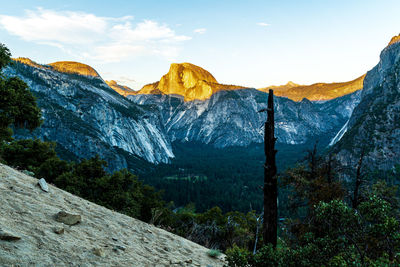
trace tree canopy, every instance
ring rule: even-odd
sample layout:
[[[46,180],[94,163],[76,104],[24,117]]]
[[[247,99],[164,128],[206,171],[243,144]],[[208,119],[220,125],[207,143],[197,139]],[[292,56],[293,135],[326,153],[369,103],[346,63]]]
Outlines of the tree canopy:
[[[28,128],[26,129],[33,130],[42,124],[40,108],[37,106],[35,97],[33,95],[29,90],[27,84],[18,77],[13,77],[7,78],[2,75],[0,77],[0,141],[10,141],[12,138],[12,130],[10,126]],[[0,43],[0,72],[9,64],[11,63],[11,54],[8,48],[4,45]]]

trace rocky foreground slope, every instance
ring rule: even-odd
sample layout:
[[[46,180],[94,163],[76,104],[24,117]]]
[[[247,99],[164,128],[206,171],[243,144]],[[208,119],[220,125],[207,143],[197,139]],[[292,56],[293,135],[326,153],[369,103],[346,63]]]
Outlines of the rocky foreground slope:
[[[48,194],[37,186],[38,180],[0,163],[0,266],[223,266],[223,259],[214,259],[207,255],[208,249],[185,239],[140,221],[87,201],[50,185]],[[74,225],[70,225],[57,221],[55,215],[61,211],[81,216],[80,222]]]

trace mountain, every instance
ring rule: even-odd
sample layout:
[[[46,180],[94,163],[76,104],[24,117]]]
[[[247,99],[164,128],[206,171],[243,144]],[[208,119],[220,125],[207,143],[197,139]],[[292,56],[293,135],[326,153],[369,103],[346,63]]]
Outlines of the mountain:
[[[199,142],[212,145],[219,148],[231,146],[247,146],[252,143],[262,143],[263,131],[262,127],[265,119],[265,114],[261,114],[257,111],[266,107],[267,94],[261,90],[233,86],[219,85],[211,73],[199,67],[189,63],[181,64],[172,64],[168,73],[161,78],[159,82],[145,86],[136,94],[128,95],[127,98],[140,105],[148,105],[159,111],[161,121],[171,141],[188,142]],[[328,84],[318,84],[309,87],[315,91],[327,89],[326,94],[340,91],[340,96],[338,100],[327,101],[326,103],[312,103],[306,99],[296,102],[286,98],[277,97],[275,104],[277,119],[278,142],[286,144],[303,144],[318,137],[323,139],[332,138],[340,129],[349,118],[354,107],[359,101],[362,77],[354,81],[346,83]],[[292,90],[292,88],[307,88],[291,82],[284,86],[275,87],[274,91],[280,92]]]
[[[233,90],[245,88],[246,87],[240,86],[219,84],[212,74],[200,67],[189,63],[180,63],[182,64],[173,63],[170,67],[169,72],[163,76],[159,81],[151,84],[145,85],[142,89],[138,91],[138,94],[155,94],[178,95],[183,96],[185,101],[200,100],[205,100],[210,98],[215,93],[222,90]]]
[[[73,74],[77,74],[92,77],[101,78],[97,71],[90,66],[82,63],[71,61],[62,61],[51,63],[45,65],[39,64],[35,62],[28,58],[23,57],[19,57],[12,60],[30,66],[35,68],[53,70],[59,72]]]
[[[155,266],[223,266],[225,262],[221,259],[212,258],[207,255],[208,249],[164,230],[90,202],[50,185],[48,193],[42,191],[37,184],[38,180],[13,169],[5,165],[0,164],[0,201],[2,205],[0,212],[0,266]],[[68,225],[56,220],[55,215],[61,211],[81,216],[81,222],[74,225]]]
[[[56,62],[48,64],[50,66],[56,71],[61,72],[73,74],[78,74],[86,76],[101,78],[100,77],[96,70],[89,66],[88,65],[77,62],[69,61],[58,61],[60,62]]]
[[[116,82],[117,81],[111,80],[109,81],[105,81],[107,85],[117,92],[118,93],[123,96],[134,95],[138,93],[136,91],[132,89],[127,86],[121,85]]]
[[[318,101],[329,100],[349,94],[362,89],[363,87],[363,81],[366,75],[362,75],[362,76],[354,80],[348,82],[336,83],[317,83],[310,85],[300,85],[290,82],[285,85],[277,86],[271,86],[258,89],[267,93],[269,89],[274,89],[274,94],[278,96],[286,97],[295,101],[301,101],[304,97],[311,101]]]
[[[129,88],[123,87],[115,82],[105,82],[92,67],[79,63],[65,62],[42,65],[26,59],[16,59],[14,64],[4,71],[7,76],[17,75],[27,83],[38,99],[38,103],[43,113],[44,125],[32,133],[17,131],[15,135],[19,138],[36,136],[48,140],[56,141],[60,152],[73,158],[85,158],[98,154],[108,162],[110,171],[128,167],[136,171],[148,167],[145,161],[156,164],[170,162],[175,157],[172,142],[192,143],[197,142],[217,148],[237,146],[245,147],[254,143],[259,144],[263,142],[263,125],[267,114],[257,112],[266,107],[267,93],[254,89],[220,85],[208,71],[189,63],[172,64],[170,70],[152,90],[145,86],[138,94],[130,93]],[[353,109],[359,101],[360,91],[328,101],[320,102],[312,102],[306,99],[298,102],[282,97],[275,97],[277,141],[282,144],[295,145],[309,144],[318,140],[324,144],[328,143],[349,119]],[[193,97],[206,99],[188,101]],[[202,91],[207,85],[210,91]]]
[[[253,143],[263,143],[263,126],[267,114],[257,112],[267,106],[267,93],[252,89],[239,89],[241,90],[220,91],[211,95],[210,99],[202,100],[186,101],[181,97],[162,95],[145,95],[141,94],[127,96],[135,103],[150,106],[154,109],[158,109],[161,121],[171,141],[188,142],[199,142],[219,148],[233,146],[247,146]],[[306,99],[299,102],[280,97],[275,97],[275,117],[278,142],[286,144],[303,144],[312,140],[333,138],[350,116],[353,109],[359,100],[360,91],[323,103],[314,103]]]
[[[342,129],[342,138],[338,138],[332,149],[336,153],[339,160],[345,165],[355,165],[362,151],[365,150],[365,160],[366,166],[378,168],[384,170],[388,170],[399,164],[400,146],[399,139],[400,141],[400,35],[392,38],[389,44],[381,53],[379,63],[371,70],[366,75],[359,105],[355,109],[348,122]]]
[[[258,89],[261,91],[267,92],[270,90],[268,89],[273,89],[275,93],[275,91],[282,91],[282,92],[287,90],[291,88],[300,86],[302,86],[291,81],[288,82],[288,83],[284,85],[280,85],[276,86],[274,85]]]
[[[94,69],[80,63],[55,63],[47,65],[42,65],[26,60],[17,60],[3,71],[6,76],[18,76],[26,82],[37,98],[39,106],[42,110],[44,124],[32,133],[17,131],[16,136],[20,138],[36,136],[43,139],[57,142],[58,149],[76,158],[87,158],[98,154],[108,162],[110,170],[125,168],[129,167],[130,162],[137,162],[137,168],[143,167],[145,162],[158,163],[162,162],[167,163],[174,157],[169,139],[165,134],[157,114],[145,107],[133,103],[110,88],[97,73]]]

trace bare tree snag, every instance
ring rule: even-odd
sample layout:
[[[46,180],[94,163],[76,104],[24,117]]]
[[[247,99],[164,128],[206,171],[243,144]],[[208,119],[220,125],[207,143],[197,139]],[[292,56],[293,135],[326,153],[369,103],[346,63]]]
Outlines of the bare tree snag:
[[[330,153],[328,157],[327,168],[327,180],[330,185],[332,182],[332,160],[333,162],[332,156]]]
[[[363,149],[361,152],[361,153],[357,166],[356,174],[356,178],[354,192],[353,194],[352,205],[354,209],[357,209],[359,200],[359,188],[362,182],[361,171],[363,160],[365,153]]]
[[[266,110],[260,110],[259,112],[267,111],[267,120],[264,125],[264,147],[266,159],[264,166],[264,209],[263,232],[263,236],[264,244],[271,243],[275,249],[277,243],[277,223],[278,219],[277,206],[277,176],[276,178],[277,170],[275,157],[278,150],[275,150],[275,145],[276,139],[274,135],[274,115],[273,92],[270,88],[268,98],[268,106]]]

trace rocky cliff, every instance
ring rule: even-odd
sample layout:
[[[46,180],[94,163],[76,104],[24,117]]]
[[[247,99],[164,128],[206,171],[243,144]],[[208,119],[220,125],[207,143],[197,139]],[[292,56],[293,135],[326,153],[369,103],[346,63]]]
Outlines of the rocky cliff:
[[[246,88],[242,86],[227,85],[219,84],[212,74],[200,67],[189,63],[183,63],[179,64],[173,63],[170,67],[169,72],[162,77],[159,82],[146,85],[137,93],[140,94],[155,94],[178,95],[183,96],[185,101],[200,100],[208,99],[215,93],[222,90],[232,90]]]
[[[274,94],[278,96],[286,97],[295,101],[300,101],[304,98],[313,101],[318,101],[329,100],[349,94],[362,89],[363,87],[363,82],[365,75],[362,76],[354,80],[348,82],[336,83],[317,83],[310,85],[300,85],[290,82],[285,85],[279,86],[272,86],[258,89],[267,93],[269,89],[274,89]]]
[[[17,61],[12,65],[6,68],[4,74],[11,76],[17,75],[27,83],[38,99],[38,103],[42,110],[44,122],[42,126],[31,134],[24,132],[17,132],[17,137],[28,137],[35,136],[48,140],[56,141],[58,146],[80,158],[86,158],[98,154],[109,162],[109,168],[114,170],[128,167],[126,158],[130,156],[142,158],[152,163],[169,162],[174,155],[168,137],[165,136],[164,131],[157,114],[128,100],[114,91],[98,76],[96,71],[90,68],[80,69],[85,64],[72,64],[77,68],[66,71],[64,67],[70,64],[64,65],[63,71],[57,71],[47,65],[38,66],[30,64],[23,64]],[[75,70],[89,75],[76,74]]]
[[[224,266],[223,255],[218,259],[212,258],[207,255],[208,249],[183,238],[165,231],[161,229],[87,201],[50,185],[48,193],[42,191],[37,185],[38,180],[15,170],[7,166],[0,164],[0,202],[3,206],[0,210],[0,266],[216,266]],[[61,210],[69,214],[62,221],[56,216]],[[79,219],[77,224],[73,224],[70,217]]]
[[[343,137],[334,145],[333,150],[344,165],[354,165],[360,155],[363,149],[366,153],[365,161],[367,166],[387,170],[400,163],[399,159],[400,151],[400,50],[399,37],[395,36],[391,41],[387,47],[381,53],[379,63],[371,70],[367,74],[364,80],[364,88],[362,92],[360,104],[355,109],[348,123],[343,130]]]
[[[136,94],[126,93],[127,97],[122,96],[128,89],[109,81],[110,87],[119,87],[112,90],[95,71],[85,67],[85,72],[78,67],[65,70],[65,64],[63,71],[56,71],[52,65],[41,65],[25,59],[5,69],[5,75],[17,75],[26,81],[37,97],[44,116],[44,125],[32,134],[47,140],[57,141],[59,148],[81,158],[85,158],[98,154],[109,162],[109,169],[114,170],[129,167],[133,157],[140,158],[152,163],[169,162],[174,156],[170,142],[199,142],[219,148],[234,146],[245,146],[263,141],[263,126],[266,115],[257,111],[266,107],[267,93],[254,89],[241,89],[218,84],[213,76],[208,72],[191,64],[173,64],[169,73],[163,76],[159,83],[153,85],[154,89]],[[327,143],[334,137],[348,120],[354,107],[359,102],[360,90],[351,94],[328,101],[320,102],[312,102],[306,99],[298,102],[285,98],[277,97],[275,101],[278,142],[291,145],[303,144],[317,140]],[[30,133],[18,131],[16,137],[33,137]],[[190,98],[207,98],[208,99],[187,101]],[[205,84],[210,90],[204,92]],[[86,66],[73,63],[72,66]],[[117,90],[123,90],[118,95]],[[167,91],[161,92],[164,87]]]
[[[189,142],[194,141],[210,144],[216,147],[239,146],[246,146],[252,143],[261,143],[263,139],[263,125],[267,115],[257,111],[266,107],[267,93],[252,89],[241,89],[243,90],[221,91],[213,94],[210,99],[201,101],[197,100],[187,102],[182,98],[164,95],[134,95],[128,96],[133,102],[143,105],[149,105],[158,110],[165,129],[171,141]],[[358,103],[360,91],[323,103],[314,103],[306,99],[300,102],[296,102],[286,98],[276,97],[275,102],[275,117],[278,142],[289,144],[302,144],[317,139],[327,140],[336,134],[349,118],[354,107]]]

